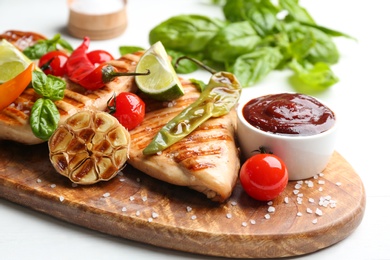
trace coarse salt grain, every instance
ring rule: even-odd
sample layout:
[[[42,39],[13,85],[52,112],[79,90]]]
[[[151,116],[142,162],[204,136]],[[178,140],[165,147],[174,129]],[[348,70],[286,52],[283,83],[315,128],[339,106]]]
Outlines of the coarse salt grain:
[[[271,206],[268,208],[268,212],[271,213],[275,212],[275,207]]]
[[[313,211],[309,208],[307,208],[306,211],[307,213],[311,214]]]
[[[314,203],[316,201],[312,198],[310,198],[307,200],[311,203]]]
[[[152,218],[154,219],[158,217],[160,215],[158,213],[154,212],[152,214]]]
[[[62,203],[64,201],[64,197],[62,196],[60,196],[59,199]]]
[[[124,178],[120,178],[119,180],[120,182],[124,182],[126,180]]]
[[[320,180],[319,179],[318,184],[322,185],[326,183],[325,182],[324,180]]]
[[[321,211],[318,207],[315,212],[317,214],[315,215],[322,216],[323,214],[322,209]]]
[[[51,188],[55,188],[56,186],[56,184],[51,184],[50,186]]]
[[[103,194],[103,197],[107,198],[108,196],[109,198],[110,194],[111,193],[107,192]]]
[[[72,183],[71,186],[73,187],[77,187],[78,186],[77,183]]]
[[[289,202],[289,198],[287,197],[284,198],[284,203],[288,204]]]
[[[187,212],[191,212],[192,210],[193,209],[189,206],[186,207]]]
[[[194,220],[198,217],[196,215],[192,215],[191,218],[193,220]]]
[[[127,208],[126,207],[122,207],[121,211],[124,212],[128,211],[127,210]]]
[[[129,200],[132,201],[136,200],[135,199],[135,197],[134,196],[130,196]]]
[[[302,216],[302,213],[301,212],[297,212],[297,216],[300,217]]]
[[[265,214],[264,217],[266,219],[270,219],[271,218],[270,214]]]
[[[142,199],[142,201],[146,202],[147,201],[147,197],[145,196],[143,196]]]
[[[232,206],[236,206],[237,204],[237,202],[233,201],[231,203]]]
[[[252,225],[256,224],[256,221],[252,219],[251,218],[250,222]]]
[[[242,226],[245,227],[248,225],[247,222],[242,222]]]
[[[153,220],[154,219],[150,217],[149,219],[148,217],[148,222],[152,222]]]
[[[273,205],[273,201],[268,201],[267,204],[268,205],[270,206]]]
[[[337,187],[338,186],[341,186],[341,182],[336,182]]]
[[[226,218],[231,219],[232,218],[232,214],[228,213],[226,214]]]
[[[42,180],[38,178],[36,181],[37,183],[41,183],[42,181]]]
[[[317,218],[312,221],[313,224],[317,224],[318,220]]]
[[[140,216],[140,211],[138,209],[135,214],[136,216]]]

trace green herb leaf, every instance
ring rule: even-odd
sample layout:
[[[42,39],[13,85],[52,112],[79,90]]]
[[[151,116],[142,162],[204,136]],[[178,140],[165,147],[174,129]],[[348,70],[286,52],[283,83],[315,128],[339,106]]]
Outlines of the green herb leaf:
[[[30,118],[30,122],[31,128],[35,136],[43,140],[48,140],[53,133],[57,128],[60,117],[58,110],[55,105],[50,99],[45,98],[41,98],[36,100],[32,108]]]
[[[149,34],[149,42],[152,44],[158,41],[162,42],[166,49],[168,49],[190,53],[199,52],[203,50],[207,44],[226,23],[218,19],[214,19],[200,15],[178,15],[180,16],[175,16],[163,22],[151,30]]]
[[[172,59],[172,61],[171,62],[175,69],[177,73],[186,74],[196,71],[198,68],[198,66],[192,62],[188,60],[183,60],[178,64],[176,64],[177,59],[183,56],[187,56],[182,52],[166,49],[168,54]],[[194,58],[201,59],[198,57],[193,57],[197,55],[192,55],[190,56]]]
[[[262,42],[260,37],[248,21],[232,23],[228,25],[218,32],[218,34],[212,39],[207,47],[207,51],[211,59],[216,61],[223,62],[227,62],[235,60],[238,57],[244,54],[249,53],[255,50],[257,46]]]
[[[279,0],[279,5],[280,3],[281,8],[288,11],[288,16],[293,18],[294,20],[299,21],[315,24],[315,21],[307,11],[307,10],[299,5],[299,1],[297,0]]]
[[[241,56],[237,58],[237,59],[228,70],[235,74],[238,79],[243,87],[249,86],[261,80],[277,67],[283,56],[277,48],[265,47],[258,50]]]
[[[144,50],[146,49],[141,47],[135,46],[120,46],[119,49],[120,55],[122,56],[126,54],[130,54],[138,51]]]
[[[277,21],[276,15],[280,10],[272,4],[269,0],[257,1],[259,0],[232,0],[227,2],[223,8],[223,11],[226,19],[232,22],[247,21],[251,22],[253,27],[261,37],[271,34],[272,31]]]
[[[322,62],[318,62],[313,65],[307,62],[304,67],[295,60],[293,60],[289,66],[295,71],[295,75],[292,80],[293,84],[294,85],[301,89],[299,90],[307,93],[314,91],[323,91],[325,90],[339,81],[337,77],[333,72],[328,64]]]
[[[45,54],[51,51],[57,50],[57,45],[59,45],[66,49],[70,51],[74,51],[70,44],[63,39],[62,39],[60,34],[56,34],[52,39],[44,40],[39,40],[33,45],[26,48],[23,52],[28,58],[33,59],[39,59]]]
[[[32,85],[35,91],[36,92],[46,98],[48,98],[54,101],[63,99],[66,86],[66,85],[65,81],[59,78],[52,75],[50,75],[46,76],[43,72],[38,71],[34,71],[33,76]]]

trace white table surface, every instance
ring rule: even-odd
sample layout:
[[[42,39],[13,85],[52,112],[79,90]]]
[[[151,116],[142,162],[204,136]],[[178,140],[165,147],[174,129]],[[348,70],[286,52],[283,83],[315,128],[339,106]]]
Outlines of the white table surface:
[[[331,106],[338,116],[340,122],[339,137],[336,150],[351,164],[363,181],[366,190],[367,202],[365,214],[362,222],[356,230],[344,240],[321,251],[293,259],[390,259],[390,171],[387,164],[390,160],[389,120],[390,56],[390,18],[387,0],[358,1],[346,0],[305,0],[300,3],[306,7],[319,24],[345,32],[357,38],[358,42],[341,38],[335,40],[341,54],[340,62],[332,68],[341,81],[327,91],[317,96]],[[114,237],[76,226],[4,200],[0,198],[0,259],[154,259],[203,259],[207,257],[163,249]],[[206,0],[168,0],[162,1],[142,0],[128,0],[129,26],[124,34],[112,40],[91,42],[90,49],[107,49],[118,58],[118,46],[123,45],[133,45],[148,47],[148,34],[151,29],[164,20],[174,15],[188,13],[204,14],[214,17],[222,17],[221,9],[207,4]],[[0,32],[12,29],[38,32],[50,37],[59,32],[75,47],[82,41],[69,36],[66,30],[68,15],[66,0],[14,0],[10,1],[0,0]],[[293,91],[286,79],[291,72],[274,72],[256,86],[245,90],[244,95],[262,93],[284,91]],[[194,75],[201,78],[206,76],[200,73]]]

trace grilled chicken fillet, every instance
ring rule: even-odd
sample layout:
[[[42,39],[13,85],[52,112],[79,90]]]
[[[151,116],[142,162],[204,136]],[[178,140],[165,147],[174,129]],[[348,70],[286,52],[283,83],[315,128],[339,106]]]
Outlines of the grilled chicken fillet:
[[[185,90],[185,95],[178,99],[172,102],[160,102],[149,100],[145,100],[146,106],[149,110],[140,126],[131,131],[130,134],[132,139],[128,163],[143,172],[157,179],[176,185],[185,186],[203,193],[210,199],[218,202],[222,202],[230,196],[237,180],[240,163],[234,136],[236,124],[234,108],[229,114],[216,118],[212,118],[207,121],[185,138],[169,147],[156,155],[143,155],[142,151],[150,142],[159,130],[171,119],[196,100],[200,94],[194,86],[188,81],[181,81]]]
[[[94,91],[88,91],[80,86],[68,81],[64,99],[55,102],[60,114],[60,124],[64,122],[69,117],[79,111],[87,109],[103,111],[106,109],[108,100],[113,96],[114,92],[117,94],[128,91],[134,93],[137,89],[133,76],[118,77],[102,88]],[[44,142],[33,134],[29,121],[29,117],[31,109],[34,103],[39,97],[32,88],[27,88],[10,106],[0,111],[0,139],[16,141],[20,143],[32,145]],[[128,54],[116,60],[108,62],[119,70],[117,71],[135,71],[135,67],[142,53]]]

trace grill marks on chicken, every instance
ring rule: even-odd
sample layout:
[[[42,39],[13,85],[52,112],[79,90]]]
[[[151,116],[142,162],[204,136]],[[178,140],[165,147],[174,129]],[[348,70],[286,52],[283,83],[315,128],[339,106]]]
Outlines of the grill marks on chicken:
[[[67,80],[67,88],[63,99],[55,102],[60,114],[60,123],[63,123],[69,117],[79,111],[87,109],[102,111],[106,109],[108,100],[112,97],[114,93],[118,94],[126,91],[135,92],[137,89],[133,76],[116,78],[101,89],[94,91],[89,91]],[[32,88],[27,88],[10,106],[0,111],[0,139],[16,141],[20,143],[32,145],[45,142],[33,135],[29,122],[29,117],[33,104],[39,97]],[[141,51],[135,54],[128,54],[116,60],[108,62],[120,71],[135,71],[135,67],[142,53]]]
[[[186,186],[203,193],[210,199],[218,202],[222,202],[230,196],[237,179],[240,165],[239,158],[234,136],[236,126],[235,115],[235,110],[222,117],[209,119],[189,135],[156,155],[143,155],[142,151],[150,142],[157,133],[165,124],[198,98],[200,94],[192,84],[186,80],[182,82],[185,91],[185,95],[174,102],[166,103],[149,100],[145,100],[146,105],[149,109],[142,124],[130,132],[132,139],[128,163],[134,167],[153,177],[175,185]]]

